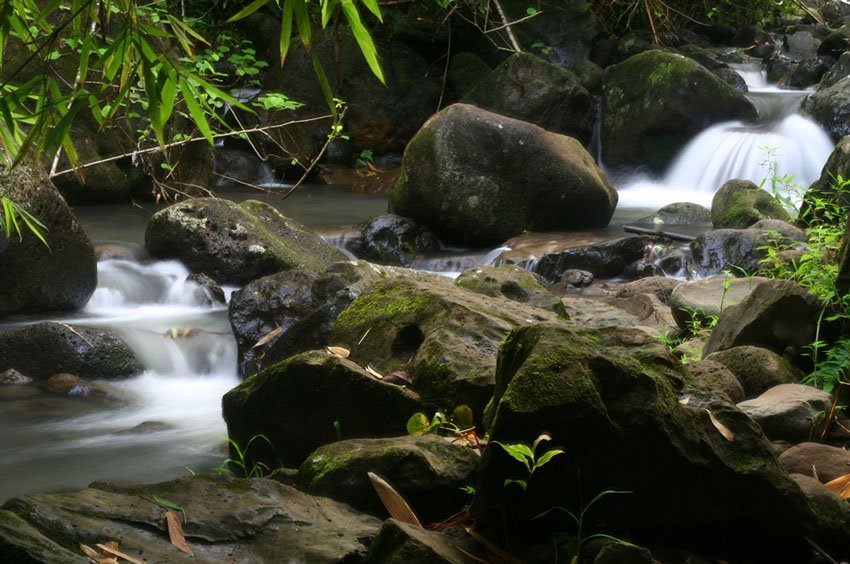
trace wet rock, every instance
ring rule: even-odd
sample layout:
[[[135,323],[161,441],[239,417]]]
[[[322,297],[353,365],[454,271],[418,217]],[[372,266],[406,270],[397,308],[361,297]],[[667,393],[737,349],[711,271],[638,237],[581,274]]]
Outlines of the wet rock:
[[[594,281],[594,275],[586,270],[576,269],[567,269],[562,273],[560,277],[551,287],[555,290],[568,293],[578,291],[578,289],[589,286]]]
[[[534,270],[548,280],[557,281],[565,271],[577,269],[587,271],[597,278],[612,278],[622,275],[630,265],[644,258],[647,247],[651,241],[650,237],[639,236],[619,239],[598,244],[564,249],[559,252],[548,253],[541,258]]]
[[[170,423],[159,421],[145,421],[133,427],[115,432],[116,435],[139,435],[150,434],[174,430],[176,426]]]
[[[832,402],[832,395],[807,385],[797,384],[782,384],[768,390],[757,397],[737,404],[738,408],[757,422],[763,430],[766,436],[773,440],[783,440],[791,442],[809,441],[822,423],[826,413],[830,409]]]
[[[787,80],[786,85],[791,88],[804,89],[818,84],[822,78],[830,68],[830,63],[825,60],[821,57],[814,57],[804,60],[792,71]]]
[[[72,374],[61,373],[50,376],[43,385],[43,389],[50,393],[75,398],[101,401],[118,399],[113,391],[106,386],[86,380]]]
[[[73,310],[83,307],[92,295],[97,283],[96,261],[91,243],[64,200],[40,167],[23,164],[9,171],[0,170],[0,196],[11,199],[46,225],[45,236],[50,247],[46,246],[31,233],[21,221],[21,239],[15,235],[10,240],[0,233],[0,286],[3,290],[3,298],[0,302],[0,317],[12,314],[31,314],[50,311]]]
[[[694,362],[690,362],[685,365],[685,370],[690,374],[691,378],[688,382],[691,387],[708,392],[720,392],[726,395],[731,402],[735,403],[745,400],[744,390],[738,378],[723,364],[711,359],[704,359]]]
[[[224,199],[199,198],[175,204],[155,214],[148,224],[145,235],[146,247],[150,253],[158,258],[177,258],[193,271],[205,273],[220,283],[243,284],[259,277],[283,270],[306,269],[322,272],[334,262],[345,258],[342,253],[297,222],[283,215],[267,204],[250,200],[237,204]]]
[[[626,283],[618,286],[615,295],[618,298],[625,298],[645,294],[651,294],[655,296],[663,303],[667,303],[672,292],[681,282],[677,280],[665,277],[652,277]]]
[[[43,322],[0,334],[0,370],[14,368],[38,381],[42,381],[57,373],[68,372],[81,375],[87,379],[116,379],[127,378],[141,372],[143,368],[133,352],[121,339],[111,332],[51,322]]]
[[[796,241],[805,240],[805,234],[797,228],[778,220],[762,220],[745,229],[716,229],[700,234],[690,245],[693,258],[694,267],[699,275],[705,277],[717,274],[727,270],[737,274],[751,275],[760,271],[762,262],[768,255],[767,250],[763,248],[771,244],[789,245]]]
[[[732,179],[723,184],[713,197],[711,208],[711,218],[714,227],[718,229],[728,228],[735,229],[745,229],[763,219],[776,219],[788,222],[792,219],[780,203],[770,194],[751,181],[747,180]]]
[[[299,488],[309,494],[327,497],[346,503],[357,509],[378,516],[386,516],[386,509],[374,491],[367,473],[373,472],[388,482],[406,499],[422,522],[436,522],[456,513],[468,499],[468,495],[461,488],[474,482],[474,475],[480,456],[473,450],[449,437],[427,435],[416,437],[409,436],[379,439],[349,439],[323,446],[312,453],[300,467],[297,481]]]
[[[675,286],[669,297],[669,302],[672,313],[679,327],[686,330],[692,329],[693,324],[708,324],[712,318],[719,317],[723,310],[742,301],[760,284],[769,279],[761,277],[739,278],[724,275],[707,279],[683,282]]]
[[[850,180],[850,134],[839,141],[824,166],[820,178],[813,183],[805,194],[801,205],[800,218],[810,224],[815,224],[829,219],[823,216],[824,206],[814,204],[814,199],[823,199],[829,204],[837,204],[846,208],[850,207],[850,195],[845,188],[838,187],[835,179],[839,176]]]
[[[815,37],[811,31],[803,31],[797,31],[785,37],[783,40],[782,50],[785,56],[793,60],[801,61],[815,57],[822,42]]]
[[[850,75],[840,80],[831,86],[823,88],[806,98],[801,106],[800,110],[822,125],[831,136],[834,142],[838,142],[841,138],[850,134]]]
[[[465,270],[455,280],[455,285],[474,292],[493,297],[500,297],[528,305],[554,311],[560,315],[567,316],[560,300],[545,287],[543,278],[522,268],[514,266],[481,266]]]
[[[188,276],[187,280],[201,287],[202,290],[206,296],[206,300],[199,300],[211,303],[226,304],[226,300],[224,292],[220,285],[216,283],[213,279],[203,273],[193,273]]]
[[[842,54],[835,63],[834,63],[823,77],[820,84],[820,88],[827,88],[832,86],[843,78],[850,77],[850,51]]]
[[[357,257],[377,263],[395,266],[412,267],[418,257],[426,253],[432,253],[440,250],[440,244],[436,236],[426,228],[417,224],[410,219],[395,215],[389,214],[374,219],[362,226],[359,237],[348,247]]]
[[[689,202],[681,202],[665,205],[654,214],[633,222],[637,224],[648,225],[711,225],[711,211],[703,206]]]
[[[821,483],[813,478],[800,474],[791,474],[791,478],[797,483],[805,496],[811,508],[824,519],[835,521],[839,521],[850,522],[850,506],[844,498],[827,488]]]
[[[0,384],[7,385],[23,385],[32,383],[33,380],[13,368],[10,368],[0,373]]]
[[[488,64],[476,54],[469,52],[459,52],[452,56],[447,75],[448,82],[458,99],[460,99],[467,95],[485,78],[489,75],[492,70]]]
[[[779,456],[779,461],[790,474],[802,474],[816,478],[821,482],[825,483],[850,473],[850,453],[847,449],[814,442],[805,442],[793,446]]]
[[[255,435],[264,434],[271,444],[255,441],[248,455],[252,460],[260,460],[271,467],[300,465],[316,448],[338,440],[337,429],[347,438],[381,437],[394,436],[404,432],[408,418],[417,410],[419,397],[404,387],[383,382],[353,362],[322,351],[307,351],[263,370],[224,395],[222,404],[229,437],[244,447]]]
[[[365,562],[371,564],[465,564],[471,562],[470,555],[480,551],[478,547],[468,542],[460,544],[458,538],[452,538],[443,533],[416,527],[394,519],[388,519],[384,524],[373,542]]]
[[[534,125],[488,112],[465,104],[454,104],[432,117],[411,141],[406,150],[400,179],[390,196],[390,210],[427,226],[446,241],[475,246],[498,244],[526,230],[546,231],[580,229],[607,225],[617,201],[617,193],[585,149],[574,139],[548,132]]]
[[[787,384],[800,382],[804,375],[801,370],[792,365],[787,359],[772,351],[761,347],[745,346],[737,346],[707,355],[704,359],[716,361],[724,365],[737,377],[743,388],[746,398],[753,398],[780,384]]]

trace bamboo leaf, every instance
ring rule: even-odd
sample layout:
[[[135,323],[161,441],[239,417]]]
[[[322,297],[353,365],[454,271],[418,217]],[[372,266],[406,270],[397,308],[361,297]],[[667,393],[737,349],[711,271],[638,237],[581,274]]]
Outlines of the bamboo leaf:
[[[178,514],[172,510],[166,511],[166,519],[170,542],[180,551],[193,556],[195,555],[186,540]]]
[[[204,113],[196,99],[197,93],[193,86],[185,80],[180,80],[180,88],[186,104],[192,118],[194,122],[208,142],[212,145],[214,142],[212,131]]]
[[[366,473],[378,495],[391,517],[408,524],[421,528],[421,523],[404,498],[382,478],[373,472]]]
[[[377,0],[362,0],[364,4],[371,13],[376,16],[379,21],[383,23],[382,15]]]
[[[359,46],[362,53],[374,75],[385,85],[385,80],[377,56],[377,51],[371,36],[362,23],[357,9],[352,0],[341,0],[341,7],[344,15]]]
[[[564,454],[564,451],[560,449],[552,449],[545,452],[535,461],[534,466],[535,469],[542,467],[544,465],[557,455]]]
[[[290,47],[293,22],[293,10],[292,1],[291,0],[285,1],[282,12],[281,25],[281,31],[279,45],[280,66],[283,66]]]
[[[205,37],[199,33],[193,28],[184,22],[170,14],[167,17],[169,21],[173,28],[178,28],[183,30],[183,31],[206,45],[210,45],[209,41]]]
[[[338,0],[322,0],[322,17],[321,24],[322,28],[326,27],[335,9],[338,4]]]
[[[322,65],[317,55],[313,53],[312,60],[314,71],[319,81],[321,89],[328,105],[335,118],[338,113],[331,87]]]
[[[348,358],[350,355],[350,351],[344,347],[334,346],[329,346],[325,348],[329,354],[343,358]]]
[[[106,544],[96,544],[95,546],[99,548],[106,554],[110,554],[128,561],[134,564],[145,564],[137,559],[129,555],[118,550],[117,543],[108,543]]]
[[[273,339],[279,335],[283,330],[282,326],[278,326],[270,331],[258,340],[251,348],[254,349],[262,346],[266,344]]]
[[[727,441],[732,442],[735,440],[735,436],[733,432],[725,425],[716,418],[710,410],[703,408],[708,413],[710,420],[712,424],[720,433]]]
[[[306,4],[301,0],[288,0],[287,3],[291,3],[293,7],[296,25],[299,32],[302,44],[308,49],[311,41],[311,24],[309,16],[306,9]]]
[[[235,14],[235,15],[228,19],[226,23],[232,23],[241,19],[243,19],[252,14],[264,6],[269,3],[270,0],[256,0],[250,4]]]

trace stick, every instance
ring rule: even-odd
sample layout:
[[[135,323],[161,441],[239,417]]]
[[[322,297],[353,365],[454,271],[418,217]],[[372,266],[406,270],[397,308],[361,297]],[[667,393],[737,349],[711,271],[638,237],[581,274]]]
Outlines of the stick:
[[[631,233],[660,237],[665,237],[674,240],[688,242],[695,240],[697,238],[690,235],[666,231],[662,231],[650,228],[641,227],[632,225],[624,225],[622,227],[624,231]]]

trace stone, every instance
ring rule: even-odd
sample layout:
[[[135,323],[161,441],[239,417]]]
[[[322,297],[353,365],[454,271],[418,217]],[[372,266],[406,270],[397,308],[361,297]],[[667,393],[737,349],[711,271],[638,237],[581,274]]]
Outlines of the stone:
[[[846,179],[850,179],[850,134],[839,141],[824,166],[820,178],[813,183],[804,195],[801,205],[800,216],[803,221],[810,224],[814,224],[829,219],[822,216],[825,210],[823,205],[817,205],[814,200],[819,199],[825,200],[827,210],[829,204],[836,204],[846,208],[850,207],[850,195],[845,188],[839,187],[835,180],[839,176]]]
[[[842,79],[850,76],[850,51],[843,53],[822,78],[820,85],[821,88],[826,88],[830,87]]]
[[[721,186],[712,199],[711,214],[713,226],[717,229],[745,229],[763,219],[778,219],[789,223],[792,218],[779,202],[770,194],[751,181],[734,179],[728,181]]]
[[[801,61],[788,77],[786,84],[789,88],[804,89],[818,84],[830,68],[830,63],[824,57],[816,56]]]
[[[186,280],[200,286],[206,296],[206,300],[211,306],[213,303],[220,304],[226,304],[227,302],[223,289],[210,277],[203,273],[193,273],[188,276]]]
[[[784,246],[789,245],[796,241],[804,240],[805,236],[800,230],[779,220],[762,220],[746,229],[716,229],[700,234],[690,244],[694,266],[699,276],[706,277],[729,270],[736,274],[753,275],[761,269],[763,260],[769,255],[764,247],[773,244]],[[789,237],[785,232],[792,233],[794,237]]]
[[[627,270],[629,266],[643,259],[647,248],[651,241],[650,237],[638,236],[608,241],[596,244],[577,246],[547,253],[542,256],[533,270],[551,282],[557,281],[568,270],[583,270],[589,272],[596,278],[611,278],[623,275]]]
[[[10,368],[0,373],[0,384],[7,385],[23,385],[32,383],[33,380],[13,368]]]
[[[751,346],[738,346],[712,353],[704,357],[707,360],[713,360],[726,366],[736,377],[741,384],[746,398],[753,398],[778,385],[783,384],[799,383],[804,375],[800,369],[792,365],[790,361],[773,351],[764,348]]]
[[[192,272],[203,272],[218,282],[228,284],[244,284],[256,278],[283,270],[306,269],[321,272],[338,260],[344,260],[344,254],[294,220],[286,217],[268,204],[251,200],[238,204],[218,198],[197,198],[174,204],[154,214],[148,224],[145,235],[145,245],[150,253],[160,259],[175,258],[182,261]]]
[[[447,75],[448,82],[455,94],[457,99],[461,99],[472,91],[492,70],[488,64],[480,57],[477,54],[466,51],[453,54],[450,62]]]
[[[757,397],[736,404],[740,410],[754,419],[762,428],[766,436],[773,440],[785,440],[791,442],[809,441],[821,425],[832,403],[832,395],[804,384],[781,384],[768,390]]]
[[[476,247],[498,244],[526,230],[549,231],[582,229],[607,225],[613,213],[618,198],[615,190],[584,147],[575,139],[546,131],[529,123],[502,116],[465,104],[454,104],[436,114],[424,125],[407,146],[398,183],[389,196],[390,212],[408,217],[429,228],[444,241]]]
[[[44,390],[50,393],[61,395],[74,398],[99,401],[114,400],[118,399],[114,391],[108,387],[79,377],[72,374],[64,373],[51,375],[43,385]]]
[[[760,284],[769,279],[762,277],[736,278],[726,275],[722,275],[706,279],[688,281],[677,284],[670,294],[669,303],[671,311],[679,327],[686,330],[692,329],[694,324],[708,325],[713,318],[718,318],[724,309],[741,302]]]
[[[532,306],[547,309],[566,317],[566,313],[560,299],[553,294],[544,286],[542,277],[517,266],[480,266],[465,270],[455,279],[455,285],[474,292],[493,297],[500,297]]]
[[[822,483],[826,483],[839,477],[850,474],[850,453],[847,449],[814,442],[804,442],[791,447],[779,456],[779,461],[790,474],[802,474],[816,478]]]
[[[817,480],[806,475],[798,474],[791,474],[791,478],[797,483],[805,496],[810,506],[821,518],[836,521],[850,522],[850,506],[845,499],[836,493],[830,490]]]
[[[434,234],[426,228],[417,224],[410,219],[391,214],[387,214],[371,220],[361,227],[359,237],[348,247],[357,257],[380,264],[407,267],[413,267],[417,258],[427,253],[433,253],[440,250],[440,243]]]
[[[459,547],[459,539],[439,532],[417,527],[394,519],[390,519],[385,522],[374,541],[365,560],[366,564],[466,564],[471,562],[469,555],[481,551],[475,546],[468,542]]]
[[[619,285],[616,290],[614,296],[618,298],[626,298],[644,294],[651,294],[657,297],[661,301],[667,303],[673,290],[681,283],[679,280],[658,276],[660,277],[649,277]]]
[[[723,364],[715,360],[707,358],[685,364],[685,369],[692,378],[687,382],[694,388],[707,392],[721,392],[727,396],[731,402],[736,403],[745,400],[745,392],[738,378]]]
[[[0,317],[15,314],[32,314],[55,311],[75,310],[83,307],[92,295],[97,284],[96,261],[92,244],[65,201],[39,166],[22,164],[11,170],[0,169],[0,196],[12,200],[41,221],[46,227],[44,234],[49,247],[44,245],[20,220],[21,236],[14,235],[10,240],[0,233],[0,286],[3,290],[3,298],[0,302]]]
[[[850,134],[850,75],[840,80],[831,86],[819,90],[806,98],[800,108],[801,112],[810,116],[824,127],[835,142]]]
[[[666,205],[652,215],[639,219],[633,223],[641,225],[704,225],[711,224],[711,211],[703,206],[689,202],[680,202]]]

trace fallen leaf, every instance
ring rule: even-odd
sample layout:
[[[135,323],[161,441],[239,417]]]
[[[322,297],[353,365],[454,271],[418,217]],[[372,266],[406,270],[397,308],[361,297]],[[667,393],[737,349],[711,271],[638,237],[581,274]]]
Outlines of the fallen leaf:
[[[733,432],[725,425],[716,418],[710,410],[703,408],[708,413],[710,420],[713,425],[720,433],[725,439],[731,442],[734,442],[735,436]]]
[[[686,395],[679,400],[679,403],[682,405],[687,405],[690,403],[691,397],[690,395]]]
[[[178,514],[174,511],[170,510],[166,512],[166,519],[170,541],[177,549],[190,555],[194,556],[192,549],[189,546],[185,538]]]
[[[845,474],[834,479],[824,484],[827,488],[836,493],[845,499],[850,499],[850,474]]]
[[[109,554],[128,561],[134,564],[144,564],[143,562],[118,550],[118,543],[114,541],[110,541],[108,544],[96,544],[96,546],[102,550],[105,554]],[[101,562],[101,564],[106,564],[105,562]],[[115,560],[114,558],[109,560]]]
[[[365,369],[369,374],[378,379],[383,380],[384,376],[376,370],[370,365],[367,365]]]
[[[193,337],[198,333],[197,329],[191,328],[180,328],[174,327],[167,330],[165,334],[166,337],[174,340]]]
[[[408,372],[404,371],[395,371],[383,377],[386,382],[397,384],[403,383],[404,384],[411,385],[414,383],[410,377]]]
[[[375,473],[369,472],[367,474],[372,484],[383,504],[391,516],[399,521],[410,524],[417,527],[422,527],[421,523],[409,505],[403,497],[383,479]]]
[[[326,347],[328,353],[332,355],[337,356],[344,359],[350,357],[350,351],[343,347],[333,346]]]
[[[83,553],[93,560],[97,562],[102,558],[102,555],[94,549],[86,545],[81,543],[79,546]]]
[[[270,341],[276,337],[282,332],[283,328],[279,326],[274,329],[270,331],[258,340],[252,347],[252,349],[260,347],[266,344]]]

